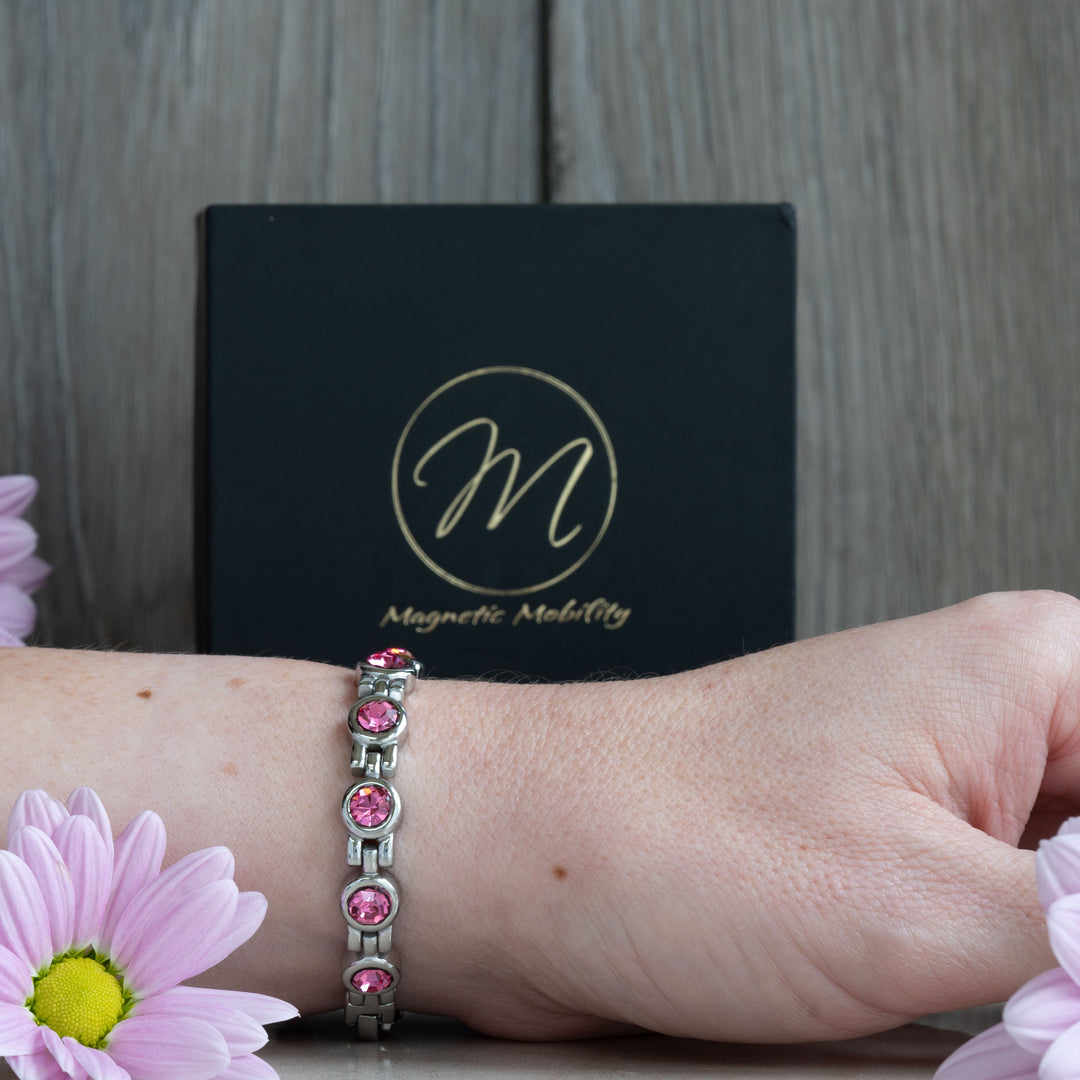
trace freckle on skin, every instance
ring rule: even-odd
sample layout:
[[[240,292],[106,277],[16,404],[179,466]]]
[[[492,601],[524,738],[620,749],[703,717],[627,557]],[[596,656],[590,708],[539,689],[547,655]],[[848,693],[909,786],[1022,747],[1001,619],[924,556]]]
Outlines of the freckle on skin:
[[[236,688],[242,687],[246,684],[246,680],[243,677],[235,676],[229,679],[229,686]]]
[[[559,865],[555,865],[552,869],[553,876],[559,880],[564,880],[568,875],[568,871],[563,867]]]
[[[224,764],[221,771],[228,776],[234,776],[238,775],[238,768],[236,764],[230,761]]]
[[[137,692],[136,696],[145,700],[149,700],[152,696],[152,691],[149,689],[145,689]]]

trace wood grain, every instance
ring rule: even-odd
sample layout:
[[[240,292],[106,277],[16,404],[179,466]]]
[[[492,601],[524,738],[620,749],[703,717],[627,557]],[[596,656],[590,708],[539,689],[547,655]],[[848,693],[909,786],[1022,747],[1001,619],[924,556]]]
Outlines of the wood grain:
[[[934,607],[986,589],[1043,586],[1080,592],[1080,362],[1080,6],[1071,0],[723,0],[554,0],[551,33],[553,193],[561,201],[792,201],[798,209],[800,236],[798,629],[804,635]]]
[[[799,632],[806,634],[935,606],[987,588],[1045,585],[1080,592],[1076,507],[1080,498],[1080,197],[1080,6],[1069,0],[492,0],[175,0],[0,0],[0,471],[33,471],[44,483],[32,516],[57,576],[41,594],[41,641],[180,650],[192,646],[192,364],[196,212],[213,201],[532,201],[546,189],[562,201],[793,200],[800,213],[800,413]],[[549,37],[540,33],[540,13],[550,8]]]
[[[43,486],[30,518],[41,532],[40,553],[56,566],[55,580],[40,593],[39,642],[182,651],[193,646],[192,425],[197,212],[214,202],[530,201],[539,187],[537,7],[531,0],[230,0],[226,3],[189,0],[0,0],[0,472],[32,471]]]

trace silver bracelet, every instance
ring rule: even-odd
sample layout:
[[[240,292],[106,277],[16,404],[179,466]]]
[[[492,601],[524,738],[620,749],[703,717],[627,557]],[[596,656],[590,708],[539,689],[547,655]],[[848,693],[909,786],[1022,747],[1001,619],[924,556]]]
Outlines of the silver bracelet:
[[[398,751],[407,727],[403,697],[421,671],[421,665],[407,649],[392,646],[357,663],[358,699],[347,716],[352,745],[351,772],[360,779],[345,792],[341,812],[348,833],[347,864],[360,868],[360,875],[347,883],[341,894],[341,909],[347,925],[347,949],[355,955],[344,967],[343,980],[346,990],[345,1018],[360,1038],[372,1040],[387,1032],[400,1015],[394,1003],[400,972],[390,958],[393,923],[399,908],[398,887],[388,871],[392,865],[394,832],[401,815],[400,797],[388,779],[396,774]]]

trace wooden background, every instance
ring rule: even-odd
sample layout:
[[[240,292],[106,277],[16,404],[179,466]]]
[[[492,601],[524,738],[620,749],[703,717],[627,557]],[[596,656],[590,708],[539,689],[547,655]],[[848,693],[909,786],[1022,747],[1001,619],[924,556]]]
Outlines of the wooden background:
[[[798,208],[800,234],[798,631],[804,635],[934,607],[989,588],[1050,586],[1080,593],[1080,2],[1059,0],[0,0],[0,472],[30,471],[43,482],[31,515],[55,579],[40,592],[40,643],[174,650],[193,647],[192,431],[196,213],[209,203],[279,201],[590,202],[791,200]]]

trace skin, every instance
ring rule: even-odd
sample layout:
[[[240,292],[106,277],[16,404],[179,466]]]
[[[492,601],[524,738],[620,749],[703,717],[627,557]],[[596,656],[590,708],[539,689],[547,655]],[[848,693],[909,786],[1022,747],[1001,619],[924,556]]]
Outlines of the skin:
[[[863,1035],[933,1012],[1003,999],[1030,977],[1054,965],[1035,892],[1033,844],[1080,808],[1080,603],[1058,593],[992,594],[934,613],[818,638],[671,677],[581,685],[514,685],[421,681],[407,700],[410,727],[397,782],[405,810],[397,835],[396,868],[404,899],[393,938],[404,977],[397,997],[402,1008],[455,1015],[488,1034],[525,1039],[572,1038],[641,1028],[709,1040],[796,1041]],[[345,874],[340,799],[349,782],[345,714],[356,693],[349,670],[287,660],[0,649],[0,696],[5,766],[0,772],[0,812],[31,786],[63,796],[85,783],[101,794],[117,830],[147,806],[162,813],[170,837],[166,863],[195,848],[224,843],[236,853],[238,885],[266,893],[270,914],[257,936],[205,979],[209,983],[282,995],[307,1013],[340,1007],[344,926],[336,902]]]

